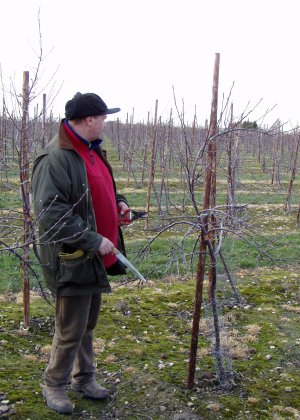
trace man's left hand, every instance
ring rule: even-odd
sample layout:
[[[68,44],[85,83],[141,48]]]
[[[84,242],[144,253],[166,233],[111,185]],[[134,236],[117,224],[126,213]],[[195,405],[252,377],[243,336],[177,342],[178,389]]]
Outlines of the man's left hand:
[[[120,225],[127,224],[129,223],[124,223],[122,219],[124,219],[124,215],[129,211],[129,207],[128,206],[125,202],[121,201],[117,203],[118,210],[119,216],[119,221]]]

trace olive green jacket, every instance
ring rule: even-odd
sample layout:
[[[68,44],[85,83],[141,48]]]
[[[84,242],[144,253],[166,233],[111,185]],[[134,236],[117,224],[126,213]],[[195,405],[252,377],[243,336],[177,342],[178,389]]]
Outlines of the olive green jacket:
[[[55,295],[83,295],[99,292],[110,292],[110,287],[106,272],[99,255],[98,250],[102,240],[102,236],[96,232],[96,222],[90,192],[88,186],[86,170],[83,159],[76,152],[65,131],[61,122],[59,132],[38,156],[34,162],[32,174],[32,190],[34,210],[39,231],[39,238],[40,258],[47,286]],[[100,147],[95,149],[108,168],[113,179],[112,171]],[[125,251],[121,232],[119,228],[119,250]],[[74,257],[67,255],[70,259],[62,258],[62,255],[73,254],[76,250],[81,250],[79,258],[75,253]],[[116,201],[126,201],[123,196],[116,194]]]

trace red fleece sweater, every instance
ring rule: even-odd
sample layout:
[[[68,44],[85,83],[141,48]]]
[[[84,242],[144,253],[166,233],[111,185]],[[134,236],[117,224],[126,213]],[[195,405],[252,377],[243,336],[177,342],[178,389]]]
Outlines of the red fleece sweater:
[[[99,234],[109,239],[117,248],[118,240],[118,212],[112,177],[107,167],[98,154],[94,150],[90,149],[87,144],[83,143],[69,127],[65,124],[64,126],[73,145],[78,154],[81,156],[85,163],[87,173],[87,177],[91,195],[94,211],[96,221],[97,231]],[[102,257],[105,267],[109,267],[114,264],[117,260],[114,255],[107,255]]]

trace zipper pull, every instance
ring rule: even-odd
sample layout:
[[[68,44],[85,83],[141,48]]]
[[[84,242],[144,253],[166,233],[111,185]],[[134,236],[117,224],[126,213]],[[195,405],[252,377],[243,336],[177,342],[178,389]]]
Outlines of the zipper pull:
[[[94,165],[94,157],[91,150],[91,146],[92,146],[90,142],[88,148],[91,159],[92,164]]]
[[[92,153],[90,152],[91,161],[94,166],[94,157]]]

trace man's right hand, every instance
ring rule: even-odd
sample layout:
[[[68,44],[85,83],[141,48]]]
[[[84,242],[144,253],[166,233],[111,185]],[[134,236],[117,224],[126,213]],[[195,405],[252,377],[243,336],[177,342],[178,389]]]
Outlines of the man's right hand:
[[[103,238],[100,245],[99,250],[100,255],[103,255],[101,256],[112,254],[114,248],[114,244],[108,239],[104,237]]]

